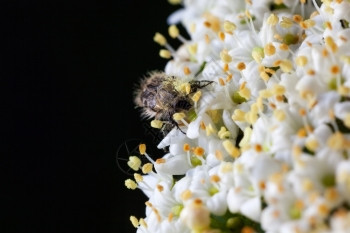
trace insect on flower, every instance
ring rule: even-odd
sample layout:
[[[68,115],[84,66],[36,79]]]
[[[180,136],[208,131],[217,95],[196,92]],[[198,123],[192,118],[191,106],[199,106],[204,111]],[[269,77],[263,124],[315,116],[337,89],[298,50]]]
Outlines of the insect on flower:
[[[186,114],[193,108],[194,104],[192,97],[198,90],[210,85],[214,81],[198,81],[194,80],[186,83],[177,77],[168,75],[163,72],[154,71],[149,74],[149,76],[141,80],[139,87],[135,91],[135,97],[134,101],[137,107],[142,108],[141,116],[144,118],[157,120],[163,123],[160,127],[163,133],[167,134],[172,128],[177,127],[180,131],[184,133],[177,122],[173,117],[176,113]]]

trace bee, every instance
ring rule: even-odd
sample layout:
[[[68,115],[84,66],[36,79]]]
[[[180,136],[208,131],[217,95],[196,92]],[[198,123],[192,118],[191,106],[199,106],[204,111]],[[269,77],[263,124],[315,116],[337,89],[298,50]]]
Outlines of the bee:
[[[181,112],[186,113],[194,106],[194,102],[191,97],[198,90],[210,85],[214,81],[206,81],[208,80],[199,81],[193,80],[187,83],[183,81],[178,77],[168,75],[163,72],[153,71],[139,83],[141,84],[136,88],[134,101],[137,107],[142,109],[141,115],[143,118],[159,120],[163,122],[162,131],[165,136],[169,131],[175,127],[184,133],[177,122],[173,118],[173,114]],[[187,90],[185,91],[179,87],[182,87],[187,84]]]

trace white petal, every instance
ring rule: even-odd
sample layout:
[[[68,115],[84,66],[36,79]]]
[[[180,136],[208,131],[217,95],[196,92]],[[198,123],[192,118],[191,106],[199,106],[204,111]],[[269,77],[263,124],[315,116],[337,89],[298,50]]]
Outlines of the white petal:
[[[260,196],[257,196],[257,197],[250,199],[245,202],[242,205],[240,209],[241,213],[251,219],[255,221],[260,222],[261,210],[261,200]]]
[[[161,173],[173,175],[182,175],[186,173],[191,167],[188,163],[187,156],[186,154],[182,154],[174,156],[167,158],[165,163],[155,163],[155,168],[158,173]]]
[[[207,206],[208,208],[211,212],[212,213],[219,216],[224,215],[227,209],[226,198],[226,193],[225,191],[221,191],[210,198],[209,199],[207,202]]]

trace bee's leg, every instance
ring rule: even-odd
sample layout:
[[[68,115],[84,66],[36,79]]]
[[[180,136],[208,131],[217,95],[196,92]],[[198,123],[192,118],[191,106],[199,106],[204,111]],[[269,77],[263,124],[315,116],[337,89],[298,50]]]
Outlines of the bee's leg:
[[[172,125],[176,126],[176,128],[182,132],[184,134],[186,134],[180,127],[178,123],[174,120],[172,118],[171,123]]]
[[[215,81],[202,80],[204,81],[191,81],[190,83],[191,87],[191,91],[190,94],[191,94],[197,91],[197,89],[200,89],[205,87],[209,85]]]
[[[198,88],[203,88],[209,85],[215,81],[202,80],[204,81],[200,81],[200,87]],[[205,84],[202,84],[203,83]]]

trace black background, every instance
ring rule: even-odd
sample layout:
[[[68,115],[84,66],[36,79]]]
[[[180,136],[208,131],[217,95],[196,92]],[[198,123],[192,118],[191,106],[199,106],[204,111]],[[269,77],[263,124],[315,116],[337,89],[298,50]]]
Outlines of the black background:
[[[47,1],[43,2],[31,1],[2,1],[0,5],[1,11],[1,33],[2,41],[0,72],[1,96],[1,157],[0,170],[5,173],[1,178],[0,232],[28,233],[47,232],[77,233],[86,232],[110,233],[115,232],[136,232],[129,221],[129,215],[144,217],[144,203],[146,199],[140,190],[130,191],[124,185],[124,180],[132,177],[123,172],[118,166],[116,157],[121,145],[126,141],[133,139],[142,139],[151,147],[155,145],[153,138],[142,123],[138,111],[133,108],[132,95],[134,84],[149,71],[164,68],[166,61],[158,56],[160,46],[153,42],[153,35],[157,31],[167,34],[166,17],[180,7],[171,6],[166,0],[97,0],[95,1]],[[154,156],[160,151],[153,150]]]

